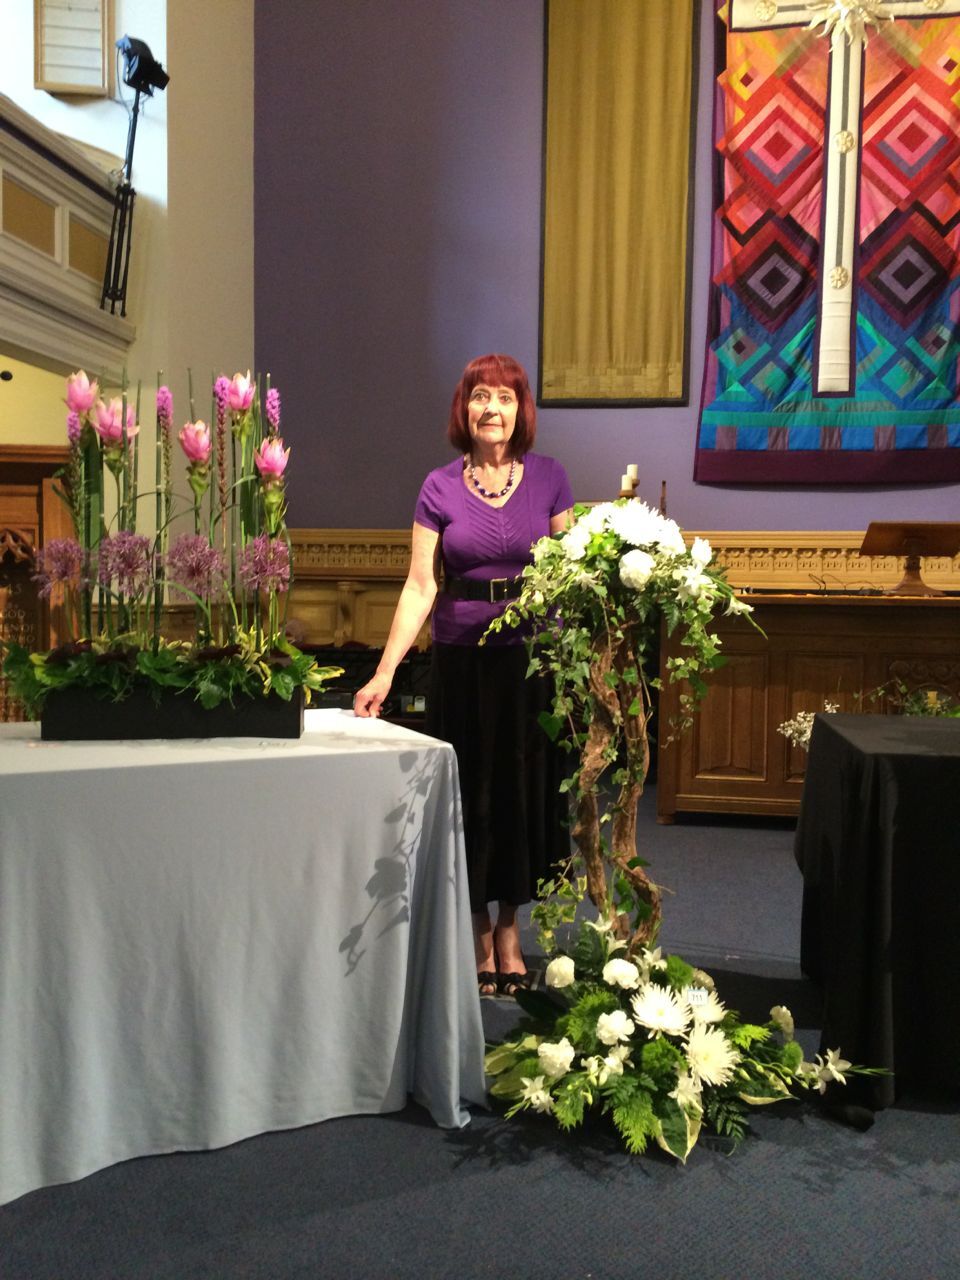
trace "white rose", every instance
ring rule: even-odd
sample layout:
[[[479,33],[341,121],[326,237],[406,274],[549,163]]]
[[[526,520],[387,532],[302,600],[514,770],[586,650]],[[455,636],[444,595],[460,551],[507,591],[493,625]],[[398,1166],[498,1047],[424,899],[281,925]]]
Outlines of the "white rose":
[[[621,1041],[628,1040],[634,1029],[634,1023],[627,1016],[623,1010],[618,1009],[608,1013],[600,1014],[597,1022],[596,1033],[599,1040],[607,1046],[612,1046]]]
[[[704,569],[711,561],[713,557],[712,549],[708,541],[700,537],[696,537],[693,542],[690,549],[690,555],[695,564]]]
[[[549,1077],[557,1077],[565,1074],[569,1070],[576,1052],[573,1046],[565,1036],[559,1043],[543,1042],[538,1047],[538,1056],[541,1067]]]
[[[557,988],[563,988],[572,984],[575,979],[575,970],[574,961],[569,956],[557,956],[547,964],[545,975],[546,986]]]
[[[655,562],[653,557],[647,552],[639,549],[632,549],[621,558],[619,571],[621,580],[628,588],[639,590],[643,588],[649,580],[653,572]]]
[[[636,965],[629,961],[621,958],[615,958],[608,961],[603,968],[602,975],[603,981],[609,985],[629,990],[637,988],[640,984],[640,974]]]

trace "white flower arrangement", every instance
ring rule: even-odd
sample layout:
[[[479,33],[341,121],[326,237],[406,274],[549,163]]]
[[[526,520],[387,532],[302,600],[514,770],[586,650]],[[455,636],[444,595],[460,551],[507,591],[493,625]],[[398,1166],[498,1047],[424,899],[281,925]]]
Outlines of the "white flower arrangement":
[[[582,922],[570,954],[554,955],[547,968],[547,992],[521,991],[516,998],[525,1013],[512,1038],[489,1050],[485,1068],[493,1078],[491,1093],[508,1103],[507,1118],[527,1110],[551,1115],[565,1132],[581,1124],[588,1109],[609,1115],[631,1153],[642,1153],[652,1141],[684,1163],[702,1132],[713,1132],[737,1145],[746,1135],[748,1108],[825,1091],[832,1084],[843,1085],[850,1073],[879,1074],[872,1069],[853,1066],[836,1048],[805,1062],[789,1009],[774,1005],[765,1024],[746,1024],[718,998],[712,978],[677,957],[641,947],[628,959],[616,953],[623,948],[605,922]]]
[[[777,731],[787,738],[792,744],[805,750],[808,749],[814,720],[817,711],[801,711],[793,718],[783,722],[779,725]],[[825,701],[823,707],[823,713],[833,714],[839,712],[839,704],[829,701]]]

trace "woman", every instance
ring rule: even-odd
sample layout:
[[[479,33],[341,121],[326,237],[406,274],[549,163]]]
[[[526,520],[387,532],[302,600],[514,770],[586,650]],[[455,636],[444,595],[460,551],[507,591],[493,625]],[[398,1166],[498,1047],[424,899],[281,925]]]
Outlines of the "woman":
[[[433,608],[431,678],[426,731],[455,745],[459,768],[479,988],[481,995],[511,994],[528,983],[515,910],[535,896],[536,882],[569,849],[558,788],[562,775],[556,753],[536,720],[549,701],[544,681],[526,681],[527,658],[522,634],[508,627],[478,646],[489,624],[519,592],[519,575],[532,558],[530,546],[542,536],[559,533],[569,524],[573,500],[567,475],[558,461],[532,452],[536,426],[535,407],[524,369],[508,355],[486,355],[468,364],[454,393],[447,434],[459,457],[429,474],[420,491],[413,524],[411,565],[376,675],[355,695],[355,713],[375,717],[390,689],[394,673]],[[500,903],[495,927],[488,910],[492,901]]]

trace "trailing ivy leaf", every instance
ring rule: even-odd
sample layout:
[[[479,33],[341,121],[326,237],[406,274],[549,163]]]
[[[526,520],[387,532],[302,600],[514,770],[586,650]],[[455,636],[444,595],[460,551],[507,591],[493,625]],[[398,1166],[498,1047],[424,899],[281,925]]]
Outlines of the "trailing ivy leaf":
[[[563,720],[559,717],[544,711],[539,713],[538,718],[538,722],[544,730],[552,742],[556,741],[563,726]]]

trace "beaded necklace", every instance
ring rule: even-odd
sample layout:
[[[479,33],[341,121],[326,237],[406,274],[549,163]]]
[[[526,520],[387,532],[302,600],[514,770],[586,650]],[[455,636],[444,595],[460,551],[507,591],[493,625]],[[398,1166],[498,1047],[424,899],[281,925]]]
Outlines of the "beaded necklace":
[[[474,462],[470,462],[467,469],[471,480],[475,488],[482,497],[489,499],[498,499],[505,496],[513,486],[517,464],[514,458],[510,465],[510,471],[505,485],[499,492],[492,492],[485,489],[481,484],[477,476]]]

